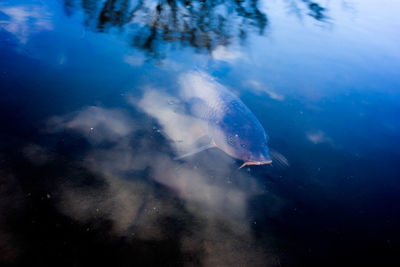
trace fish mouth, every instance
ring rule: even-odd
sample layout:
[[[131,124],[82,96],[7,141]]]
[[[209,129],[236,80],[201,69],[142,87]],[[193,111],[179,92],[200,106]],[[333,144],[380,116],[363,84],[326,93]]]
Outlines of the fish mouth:
[[[255,165],[262,165],[271,164],[272,162],[272,160],[267,160],[269,161],[260,161],[246,162],[242,164],[239,168],[240,169],[246,166]]]

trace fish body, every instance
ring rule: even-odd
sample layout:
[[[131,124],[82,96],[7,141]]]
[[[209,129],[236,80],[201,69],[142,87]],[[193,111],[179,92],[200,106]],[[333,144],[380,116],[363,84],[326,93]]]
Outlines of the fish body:
[[[187,104],[190,114],[195,117],[206,121],[208,126],[207,132],[212,141],[213,145],[217,147],[232,157],[244,161],[242,166],[249,165],[259,165],[272,163],[270,152],[268,145],[268,137],[262,125],[248,107],[235,95],[208,75],[202,72],[195,71],[185,74],[180,78],[181,90],[181,96]]]

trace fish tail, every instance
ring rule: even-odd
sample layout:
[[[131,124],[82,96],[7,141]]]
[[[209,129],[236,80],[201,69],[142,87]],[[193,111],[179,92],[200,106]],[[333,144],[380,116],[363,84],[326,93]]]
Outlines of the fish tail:
[[[276,167],[282,168],[286,168],[290,166],[290,165],[287,159],[281,154],[280,153],[273,150],[271,150],[270,153],[272,160]]]

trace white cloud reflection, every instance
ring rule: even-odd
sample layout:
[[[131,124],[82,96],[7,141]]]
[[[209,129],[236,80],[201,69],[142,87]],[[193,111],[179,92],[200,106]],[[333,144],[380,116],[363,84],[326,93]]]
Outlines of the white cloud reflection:
[[[19,5],[21,6],[0,7],[0,11],[7,15],[10,19],[0,21],[0,28],[5,30],[15,35],[21,44],[26,44],[28,41],[31,35],[43,31],[48,31],[53,29],[54,27],[51,20],[53,15],[42,7],[23,5]]]
[[[176,153],[185,153],[195,149],[196,142],[198,139],[206,134],[207,125],[202,121],[191,116],[186,113],[183,105],[180,99],[166,94],[155,89],[146,89],[142,98],[136,103],[133,99],[129,100],[131,104],[135,105],[151,117],[155,118],[162,127],[163,134],[172,141],[172,145]]]
[[[76,113],[64,116],[54,117],[49,120],[49,132],[55,132],[64,129],[74,130],[85,136],[90,142],[114,141],[129,134],[133,131],[134,126],[131,119],[121,111],[116,109],[105,109],[100,107],[92,106],[84,109]]]
[[[242,57],[242,54],[237,50],[227,50],[229,49],[225,46],[221,45],[219,46],[217,46],[211,53],[211,55],[215,60],[228,62],[232,62]]]
[[[152,126],[139,120],[131,118],[124,111],[95,107],[88,107],[78,112],[50,119],[51,132],[75,131],[88,139],[92,146],[82,162],[89,171],[105,180],[105,186],[98,188],[77,188],[67,183],[63,185],[62,201],[59,207],[62,212],[82,222],[93,222],[101,218],[113,221],[113,230],[115,234],[148,240],[164,240],[168,235],[159,224],[163,218],[177,218],[184,221],[186,211],[198,223],[189,226],[189,231],[181,237],[181,251],[201,253],[204,266],[247,265],[265,265],[270,259],[263,249],[258,250],[249,225],[253,223],[248,216],[248,202],[253,196],[264,193],[261,186],[248,172],[237,170],[234,160],[217,150],[205,151],[196,157],[196,163],[176,161],[168,150],[162,149],[154,142]],[[158,121],[162,132],[175,151],[191,149],[205,129],[201,122],[186,113],[178,94],[174,96],[153,88],[147,88],[140,99],[128,99],[132,105]],[[271,210],[280,210],[284,202],[276,195],[271,202]],[[162,198],[154,186],[154,182],[168,189],[168,194]],[[203,86],[218,86],[210,81],[194,84],[206,90]],[[112,145],[102,146],[103,141],[112,142]],[[147,131],[147,135],[135,135],[142,131]],[[95,138],[91,128],[99,132]],[[176,196],[184,206],[177,205]]]
[[[254,93],[258,94],[265,93],[272,99],[279,101],[283,101],[285,97],[284,96],[284,95],[277,93],[272,89],[267,86],[266,86],[255,80],[249,80],[245,85],[249,86],[253,91]]]
[[[320,130],[314,130],[306,133],[306,136],[309,141],[314,144],[326,143],[333,144],[333,140],[328,136],[327,137],[326,133]]]
[[[141,66],[144,64],[145,60],[144,56],[139,54],[135,55],[126,55],[123,57],[123,61],[128,64],[134,67]]]

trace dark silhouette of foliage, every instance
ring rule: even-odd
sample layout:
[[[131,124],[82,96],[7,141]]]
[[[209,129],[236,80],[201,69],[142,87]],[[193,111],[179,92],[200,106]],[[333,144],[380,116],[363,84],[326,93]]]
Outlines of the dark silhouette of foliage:
[[[128,0],[108,0],[104,1],[92,0],[64,0],[67,14],[71,14],[73,8],[78,8],[79,2],[85,14],[85,26],[99,32],[107,32],[114,29],[121,31],[126,29],[131,39],[131,45],[144,51],[151,56],[160,58],[160,51],[169,44],[179,43],[184,46],[192,46],[197,52],[205,51],[210,52],[220,45],[226,46],[232,43],[236,38],[244,41],[251,31],[262,35],[268,25],[268,16],[258,8],[258,0],[161,0],[157,2],[153,1],[139,0],[135,2]],[[322,20],[324,16],[324,8],[313,2],[302,0],[308,7],[311,16],[318,20]]]

